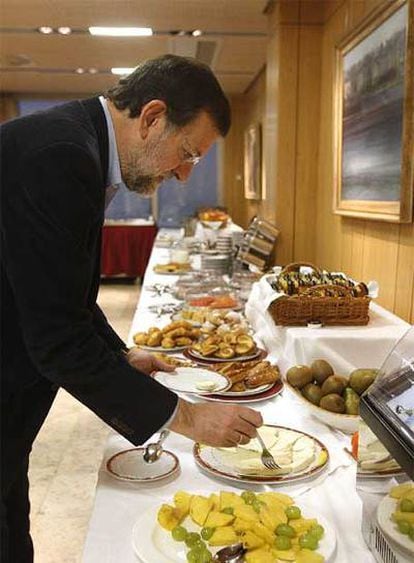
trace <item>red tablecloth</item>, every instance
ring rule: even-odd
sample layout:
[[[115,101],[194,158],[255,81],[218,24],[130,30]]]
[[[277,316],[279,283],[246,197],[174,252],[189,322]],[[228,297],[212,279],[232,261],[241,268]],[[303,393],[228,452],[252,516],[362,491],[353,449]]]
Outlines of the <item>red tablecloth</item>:
[[[109,225],[103,227],[102,247],[101,270],[102,275],[110,276],[124,274],[130,277],[143,277],[152,249],[157,230],[157,226],[135,226]]]

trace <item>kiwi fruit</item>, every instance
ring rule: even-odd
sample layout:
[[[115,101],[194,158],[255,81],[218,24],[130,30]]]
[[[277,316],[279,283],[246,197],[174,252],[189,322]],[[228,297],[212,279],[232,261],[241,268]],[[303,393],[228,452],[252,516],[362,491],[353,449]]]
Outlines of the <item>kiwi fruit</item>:
[[[334,371],[331,365],[326,361],[322,359],[318,359],[313,361],[311,365],[311,369],[313,370],[315,381],[320,385],[324,384],[323,383],[329,376],[334,375]]]
[[[290,368],[287,372],[286,376],[289,383],[294,387],[300,389],[309,383],[312,383],[314,379],[314,374],[310,367],[303,365],[297,365]]]
[[[343,398],[339,394],[335,393],[329,393],[321,398],[319,406],[324,409],[333,412],[341,414],[345,412],[345,402]]]
[[[322,396],[322,392],[320,387],[316,384],[312,383],[307,383],[301,390],[302,395],[308,400],[315,405],[319,405],[320,400]]]
[[[332,375],[327,378],[324,382],[321,388],[322,396],[330,394],[335,394],[342,395],[343,392],[348,383],[346,378],[336,375]]]
[[[350,374],[349,381],[349,386],[359,395],[365,392],[368,387],[372,384],[376,377],[378,373],[378,369],[356,369]]]

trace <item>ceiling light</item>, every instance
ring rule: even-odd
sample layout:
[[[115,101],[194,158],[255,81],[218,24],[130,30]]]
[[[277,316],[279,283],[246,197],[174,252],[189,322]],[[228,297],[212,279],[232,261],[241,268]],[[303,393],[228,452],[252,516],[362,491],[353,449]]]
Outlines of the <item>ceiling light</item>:
[[[129,36],[152,36],[153,32],[151,28],[137,27],[89,27],[89,31],[91,35],[110,36],[126,37]]]
[[[98,69],[94,67],[90,67],[88,72],[91,74],[97,74],[98,70]]]
[[[58,33],[59,33],[63,35],[67,35],[71,34],[72,30],[71,28],[66,26],[62,26],[57,28]]]
[[[195,37],[201,36],[202,35],[202,31],[199,29],[197,29],[193,31],[192,34]]]
[[[78,68],[74,71],[78,74],[83,74],[85,72],[84,68],[80,67]]]
[[[49,26],[42,26],[38,28],[38,30],[39,32],[45,34],[49,34],[53,33],[53,28]]]
[[[135,67],[113,67],[115,68],[111,68],[111,73],[117,75],[127,75],[134,71],[135,69]]]

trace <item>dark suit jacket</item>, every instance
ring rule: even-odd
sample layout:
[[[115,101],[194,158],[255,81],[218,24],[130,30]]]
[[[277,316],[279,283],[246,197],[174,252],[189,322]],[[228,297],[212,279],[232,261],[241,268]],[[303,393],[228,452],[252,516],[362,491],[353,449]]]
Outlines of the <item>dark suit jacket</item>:
[[[56,108],[7,122],[0,129],[1,154],[1,230],[2,356],[2,399],[7,405],[7,397],[29,387],[43,377],[64,388],[135,445],[142,443],[168,420],[177,404],[177,396],[150,378],[130,367],[121,351],[125,345],[111,328],[96,303],[99,277],[101,230],[104,218],[105,185],[108,157],[108,142],[105,118],[99,99],[72,102]]]

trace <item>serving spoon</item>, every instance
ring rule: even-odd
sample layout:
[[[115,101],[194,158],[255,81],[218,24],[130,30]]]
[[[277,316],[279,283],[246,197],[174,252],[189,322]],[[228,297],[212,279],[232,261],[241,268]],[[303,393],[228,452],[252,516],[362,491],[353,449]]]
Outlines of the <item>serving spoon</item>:
[[[151,443],[146,446],[143,458],[145,462],[149,463],[153,463],[157,461],[161,455],[163,451],[162,444],[169,434],[169,430],[163,430],[160,434],[159,438],[157,442]]]
[[[244,563],[245,559],[244,556],[247,551],[248,550],[244,548],[242,543],[238,543],[221,549],[214,555],[213,560],[222,563]]]

